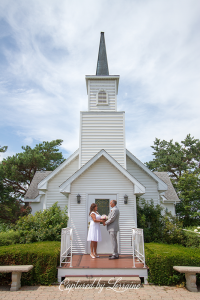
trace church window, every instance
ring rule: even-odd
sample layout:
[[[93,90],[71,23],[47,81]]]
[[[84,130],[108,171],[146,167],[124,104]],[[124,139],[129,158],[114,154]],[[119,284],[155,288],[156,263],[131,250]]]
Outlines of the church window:
[[[108,96],[106,91],[104,90],[100,90],[97,95],[97,105],[107,105],[108,103]]]

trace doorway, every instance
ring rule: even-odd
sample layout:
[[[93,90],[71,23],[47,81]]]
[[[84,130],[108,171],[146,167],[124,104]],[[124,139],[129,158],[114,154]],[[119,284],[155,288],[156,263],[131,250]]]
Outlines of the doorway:
[[[96,203],[98,207],[98,212],[100,215],[104,214],[108,215],[110,212],[110,200],[117,200],[117,195],[112,194],[108,195],[100,194],[96,194],[94,195],[88,195],[88,210],[87,208],[88,213],[87,232],[88,234],[90,220],[89,211],[92,203]],[[103,226],[103,224],[100,224],[101,233],[102,237],[102,241],[98,242],[97,251],[98,254],[112,254],[112,247],[110,238],[109,233],[107,230],[107,226]],[[90,253],[90,243],[88,240],[87,245],[87,253]]]

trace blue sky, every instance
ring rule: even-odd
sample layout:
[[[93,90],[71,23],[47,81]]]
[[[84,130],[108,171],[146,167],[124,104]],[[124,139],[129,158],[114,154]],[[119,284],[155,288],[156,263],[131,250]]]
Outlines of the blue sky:
[[[98,1],[90,0],[58,0],[39,1],[35,0],[24,1],[0,0],[0,146],[8,145],[8,150],[0,159],[22,151],[20,146],[27,145],[33,147],[39,142],[57,139],[63,139],[61,150],[66,158],[79,147],[79,127],[80,111],[87,111],[87,95],[85,81],[85,75],[95,75],[100,35],[101,30],[105,32],[105,36],[109,69],[110,75],[120,75],[118,102],[118,110],[126,112],[126,147],[143,162],[149,161],[152,157],[152,150],[151,146],[156,137],[160,139],[180,141],[189,133],[196,138],[200,139],[200,37],[200,0],[143,0],[139,1],[133,0]]]

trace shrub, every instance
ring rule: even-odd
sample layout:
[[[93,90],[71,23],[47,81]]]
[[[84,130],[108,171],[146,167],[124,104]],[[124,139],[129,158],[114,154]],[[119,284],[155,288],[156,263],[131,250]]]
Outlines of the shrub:
[[[53,206],[48,209],[41,211],[36,212],[34,216],[32,215],[21,217],[19,219],[13,227],[15,231],[19,231],[20,235],[20,243],[30,243],[40,241],[61,241],[61,229],[67,226],[68,217],[66,213],[66,208],[63,212],[56,202]]]
[[[162,213],[164,208],[160,205],[154,205],[153,199],[149,202],[142,198],[137,198],[137,211],[138,227],[143,228],[144,232],[144,240],[146,243],[151,242],[161,242],[170,244],[177,243],[183,243],[184,239],[184,235],[182,229],[182,224],[177,217],[172,216],[171,212],[166,212]]]
[[[149,274],[148,279],[149,283],[152,283],[158,285],[174,285],[179,284],[185,281],[185,277],[184,273],[180,273],[174,270],[173,266],[200,266],[200,249],[186,248],[180,245],[170,245],[153,243],[149,243],[145,245],[146,264],[149,268]]]
[[[144,232],[144,238],[145,242],[153,242],[151,241],[157,242],[162,241],[162,231],[159,229],[163,228],[163,219],[162,212],[163,208],[159,205],[155,206],[153,201],[152,199],[149,203],[143,198],[137,198],[137,214],[138,228],[143,228]]]
[[[186,247],[191,247],[195,248],[193,247],[199,248],[200,246],[200,235],[195,233],[186,231],[184,229],[184,240],[182,244]]]
[[[1,232],[0,235],[0,246],[9,245],[19,243],[20,239],[20,235],[19,231],[10,230],[10,231],[5,232]]]
[[[36,243],[19,245],[21,244],[0,247],[0,265],[33,265],[33,269],[27,273],[22,273],[22,277],[21,279],[22,285],[29,285],[38,284],[47,285],[51,284],[57,280],[57,267],[59,264],[60,242],[40,242]],[[1,282],[10,282],[11,278],[11,274],[3,273],[0,276]]]

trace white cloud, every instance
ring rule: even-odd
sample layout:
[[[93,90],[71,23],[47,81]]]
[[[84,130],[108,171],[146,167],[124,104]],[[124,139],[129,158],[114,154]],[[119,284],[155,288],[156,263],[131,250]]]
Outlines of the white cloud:
[[[199,116],[200,102],[199,73],[200,65],[199,48],[200,2],[196,0],[161,1],[157,0],[147,1],[126,1],[118,0],[114,2],[105,0],[95,1],[90,0],[86,1],[41,1],[37,0],[21,1],[13,1],[9,0],[0,2],[0,14],[4,24],[4,30],[0,35],[1,42],[0,52],[2,56],[2,67],[0,73],[1,126],[5,125],[10,126],[16,130],[16,134],[25,142],[29,143],[33,140],[49,140],[60,138],[64,140],[63,146],[66,151],[73,152],[78,148],[79,136],[79,110],[87,110],[87,96],[84,76],[88,74],[95,74],[100,31],[105,31],[107,52],[110,74],[119,74],[121,78],[119,87],[118,110],[126,110],[126,131],[127,147],[143,161],[147,161],[152,153],[150,146],[156,137],[167,140],[172,139],[180,141],[189,133],[200,139],[199,129],[200,125]]]

